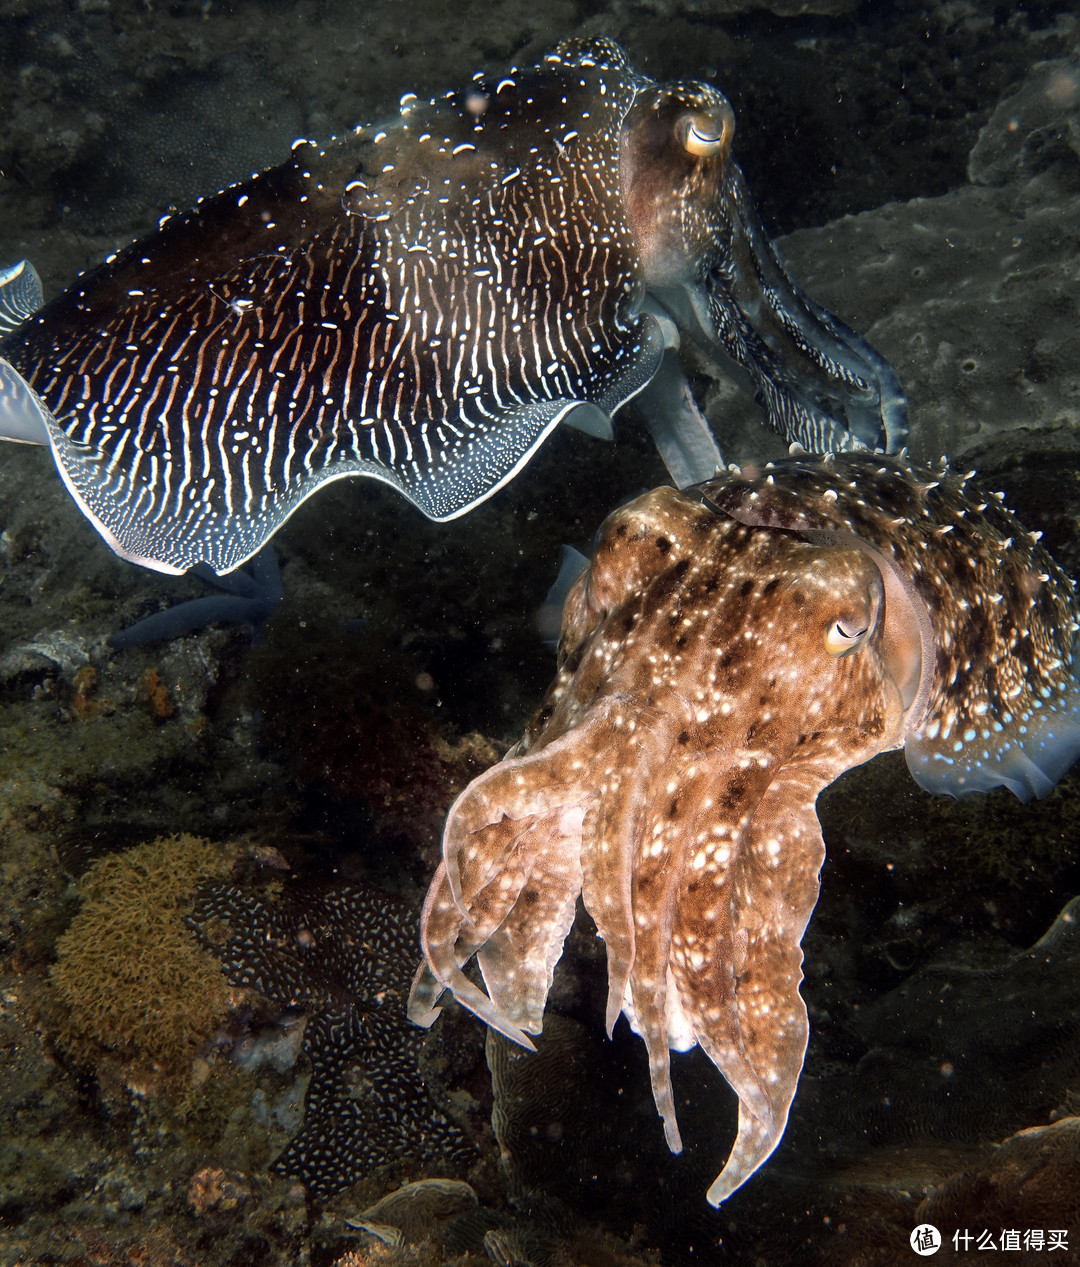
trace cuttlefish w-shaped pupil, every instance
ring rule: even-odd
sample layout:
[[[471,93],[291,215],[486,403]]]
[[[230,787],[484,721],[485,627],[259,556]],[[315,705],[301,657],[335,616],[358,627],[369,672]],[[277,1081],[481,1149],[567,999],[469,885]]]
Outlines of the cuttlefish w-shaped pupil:
[[[687,152],[699,158],[714,158],[728,153],[734,134],[734,114],[728,109],[708,117],[689,116],[679,122],[677,131]]]
[[[826,645],[829,651],[835,654],[843,654],[853,650],[866,633],[868,628],[866,624],[859,626],[857,622],[850,621],[836,621],[826,634]]]

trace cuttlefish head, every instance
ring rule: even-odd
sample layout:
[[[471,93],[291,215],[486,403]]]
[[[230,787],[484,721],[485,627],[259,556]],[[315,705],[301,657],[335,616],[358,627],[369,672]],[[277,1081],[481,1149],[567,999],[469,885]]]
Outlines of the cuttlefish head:
[[[1002,505],[1002,494],[980,492],[971,472],[914,466],[903,458],[840,453],[818,459],[797,459],[735,474],[703,486],[703,495],[718,509],[744,523],[794,533],[813,543],[851,546],[865,552],[879,568],[886,588],[891,661],[906,698],[904,748],[911,773],[927,791],[959,796],[1005,786],[1023,800],[1047,795],[1080,754],[1080,652],[1076,587],[1030,532]]]
[[[745,371],[778,433],[813,453],[859,447],[898,449],[907,433],[905,400],[893,370],[877,351],[839,319],[806,296],[784,266],[760,220],[732,152],[736,118],[726,97],[706,82],[653,83],[640,91],[624,119],[620,139],[620,178],[625,213],[639,251],[650,310],[668,314],[673,324],[711,351],[722,353]]]
[[[722,212],[725,182],[729,179],[735,123],[733,110],[725,97],[707,83],[681,82],[671,85],[656,85],[640,94],[625,119],[621,139],[621,177],[627,217],[639,249],[647,285],[687,284],[723,229],[716,219]]]

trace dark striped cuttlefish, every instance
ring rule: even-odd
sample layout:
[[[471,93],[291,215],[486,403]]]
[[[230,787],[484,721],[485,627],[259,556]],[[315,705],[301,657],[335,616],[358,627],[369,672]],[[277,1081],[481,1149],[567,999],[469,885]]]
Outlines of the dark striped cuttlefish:
[[[654,1098],[672,1151],[681,1150],[667,1053],[700,1045],[739,1097],[738,1133],[727,1163],[707,1193],[713,1205],[724,1201],[771,1155],[785,1128],[809,1040],[800,943],[817,898],[825,849],[814,805],[823,787],[879,752],[903,747],[914,779],[930,791],[958,795],[1006,785],[1023,800],[1047,793],[1080,753],[1080,692],[1073,662],[1078,610],[1074,584],[994,496],[980,496],[968,476],[877,455],[853,453],[724,475],[686,492],[661,487],[614,512],[604,524],[592,563],[571,589],[564,606],[559,671],[544,703],[516,749],[465,789],[452,808],[421,924],[424,957],[409,1000],[412,1019],[430,1026],[444,989],[504,1035],[531,1048],[579,895],[607,946],[609,1035],[621,1011],[646,1043]],[[487,994],[461,971],[475,954]]]
[[[326,147],[297,141],[289,161],[176,215],[40,309],[40,283],[25,263],[0,273],[0,437],[49,444],[68,490],[108,543],[125,558],[171,574],[201,563],[223,575],[247,561],[321,483],[365,475],[393,485],[434,521],[463,514],[512,478],[559,422],[610,436],[610,415],[635,396],[677,484],[707,478],[721,465],[719,450],[677,364],[680,331],[743,368],[778,432],[809,451],[902,443],[905,404],[892,370],[861,338],[799,291],[765,236],[730,151],[735,119],[724,96],[704,82],[657,83],[634,73],[621,49],[606,39],[566,41],[539,64],[428,102],[404,98],[399,118],[382,130],[363,129]]]

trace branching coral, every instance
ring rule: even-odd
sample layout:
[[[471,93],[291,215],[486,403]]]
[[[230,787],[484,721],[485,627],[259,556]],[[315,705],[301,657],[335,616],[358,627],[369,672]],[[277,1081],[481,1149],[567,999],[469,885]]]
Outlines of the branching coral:
[[[232,859],[229,851],[188,834],[153,841],[96,861],[80,882],[82,906],[57,946],[57,961],[51,972],[52,994],[62,1013],[57,1025],[60,1043],[78,1058],[95,1058],[108,1049],[146,1073],[181,1074],[200,1044],[226,1015],[233,995],[217,963],[184,924],[184,914],[199,883],[228,873]]]

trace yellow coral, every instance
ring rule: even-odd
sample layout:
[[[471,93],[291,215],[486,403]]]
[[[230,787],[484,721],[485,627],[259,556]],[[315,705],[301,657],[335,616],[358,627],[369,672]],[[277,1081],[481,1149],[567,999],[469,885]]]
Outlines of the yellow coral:
[[[201,947],[183,921],[189,903],[200,882],[228,873],[234,857],[228,850],[188,834],[161,838],[95,862],[81,882],[82,907],[57,945],[57,961],[50,972],[53,995],[63,1012],[57,1026],[62,1044],[79,1058],[99,1056],[104,1047],[142,1069],[172,1076],[186,1069],[197,1047],[226,1015],[232,994],[216,960]]]

